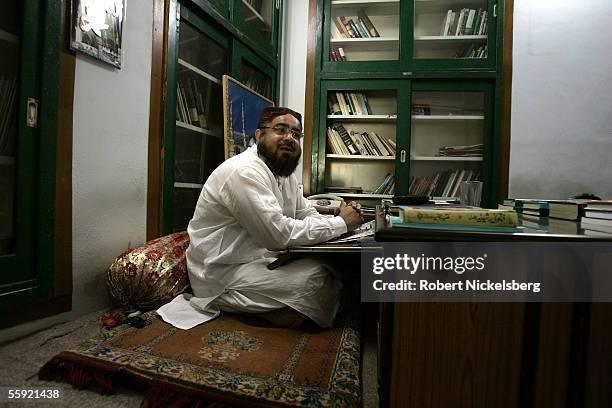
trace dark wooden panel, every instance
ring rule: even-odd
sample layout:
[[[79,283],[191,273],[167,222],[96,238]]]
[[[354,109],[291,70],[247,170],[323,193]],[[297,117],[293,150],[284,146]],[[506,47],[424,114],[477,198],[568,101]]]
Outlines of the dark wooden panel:
[[[303,166],[302,181],[305,195],[310,195],[311,180],[312,172],[312,149],[314,125],[315,121],[313,116],[314,100],[314,86],[316,43],[317,24],[316,22],[317,0],[309,0],[307,52],[306,83],[305,98],[304,127],[303,154]]]
[[[163,181],[163,131],[164,127],[163,117],[165,76],[167,47],[167,12],[170,0],[154,0],[153,6],[152,55],[151,78],[148,158],[147,218],[147,241],[163,235],[163,220],[162,201]]]
[[[390,407],[490,407],[517,407],[518,401],[523,330],[524,305],[500,303],[419,303],[399,303],[395,306]]]
[[[504,39],[503,60],[503,105],[501,123],[501,157],[499,187],[499,202],[502,202],[503,198],[508,197],[509,169],[510,143],[511,135],[511,105],[512,83],[512,58],[513,36],[513,0],[506,0],[505,4],[504,27],[504,31],[503,35]]]

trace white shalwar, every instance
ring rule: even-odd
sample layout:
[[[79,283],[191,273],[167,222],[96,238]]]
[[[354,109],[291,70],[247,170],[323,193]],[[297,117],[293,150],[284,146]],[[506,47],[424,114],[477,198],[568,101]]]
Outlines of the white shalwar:
[[[275,176],[259,156],[255,145],[244,152],[225,161],[211,174],[201,192],[193,217],[188,226],[190,244],[186,252],[188,273],[194,295],[180,295],[156,311],[165,321],[181,329],[188,329],[218,316],[220,311],[261,313],[289,306],[324,327],[330,327],[338,309],[342,284],[332,275],[330,267],[313,257],[293,260],[270,271],[266,266],[277,258],[271,251],[283,250],[290,246],[319,243],[338,236],[348,230],[342,217],[328,217],[320,215],[300,193],[295,175],[284,177]]]

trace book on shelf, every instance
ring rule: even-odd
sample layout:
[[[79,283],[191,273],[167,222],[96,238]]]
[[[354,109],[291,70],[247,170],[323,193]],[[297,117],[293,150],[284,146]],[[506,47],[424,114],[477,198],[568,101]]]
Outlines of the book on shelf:
[[[335,130],[340,136],[341,140],[348,149],[349,154],[353,155],[359,154],[359,151],[353,140],[350,136],[345,127],[341,124],[334,124],[331,129]]]
[[[564,219],[550,218],[549,216],[548,221],[548,232],[555,234],[579,234],[581,230],[580,223],[581,222]]]
[[[441,36],[452,36],[475,35],[486,35],[487,29],[487,11],[480,8],[478,9],[463,8],[458,10],[449,9],[444,16],[441,24],[440,33]]]
[[[334,93],[330,93],[331,107],[328,101],[328,112],[332,115],[337,114],[335,103],[337,101],[340,114],[345,115],[371,115],[372,113],[366,95],[359,92],[345,92],[337,91]],[[335,94],[335,98],[331,96]]]
[[[334,115],[342,115],[342,113],[338,99],[335,93],[329,93],[328,98],[328,109],[329,114]]]
[[[411,177],[409,187],[409,193],[416,195],[424,195],[442,197],[457,197],[460,183],[464,181],[478,181],[480,178],[480,173],[478,170],[464,169],[456,169],[454,170],[448,170],[436,173],[436,174],[418,177]]]
[[[549,203],[549,217],[558,219],[567,220],[571,220],[575,221],[580,219],[584,214],[585,208],[587,204],[590,200],[572,199],[567,200],[551,200]]]
[[[443,146],[439,148],[438,155],[444,157],[482,157],[483,153],[483,144],[476,144],[474,145],[448,146]]]
[[[607,219],[612,220],[612,208],[611,211],[593,210],[589,210],[584,212],[584,216],[588,218],[605,219]]]
[[[201,89],[197,79],[188,77],[177,80],[177,120],[187,124],[204,128],[208,128],[208,112],[212,90],[212,83],[207,80],[206,90]]]
[[[360,9],[359,11],[358,9],[358,16],[360,20],[365,26],[367,30],[371,37],[380,37],[379,33],[371,21],[369,17],[366,13],[364,9]]]
[[[387,173],[387,174],[382,182],[373,192],[373,194],[393,194],[395,189],[395,178],[393,174],[389,173]]]
[[[585,210],[591,210],[608,211],[612,211],[612,200],[593,200],[588,202],[585,208]]]
[[[523,213],[520,217],[520,221],[522,226],[542,231],[547,231],[549,223],[548,217],[542,217],[535,215],[527,214]]]
[[[604,219],[584,217],[581,220],[580,224],[582,228],[587,229],[612,233],[612,219]]]
[[[351,36],[346,27],[339,16],[332,20],[338,32],[345,38],[350,38]]]
[[[514,200],[514,209],[518,212],[546,217],[549,215],[549,205],[548,201],[540,199],[516,198]]]
[[[515,210],[508,210],[486,209],[470,207],[452,206],[436,206],[432,207],[406,206],[401,206],[401,215],[404,223],[418,223],[439,224],[462,225],[489,226],[516,227],[518,224],[518,216]]]
[[[426,104],[423,104],[413,103],[411,109],[411,114],[414,115],[431,115],[431,109],[430,105]]]

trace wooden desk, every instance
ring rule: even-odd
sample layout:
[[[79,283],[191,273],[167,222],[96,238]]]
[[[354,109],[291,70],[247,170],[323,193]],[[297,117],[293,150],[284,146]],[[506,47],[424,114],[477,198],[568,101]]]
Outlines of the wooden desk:
[[[385,303],[381,305],[380,328],[380,360],[381,406],[405,407],[612,407],[612,309],[608,303]],[[585,242],[592,241],[612,242],[612,235],[603,233],[599,236],[552,234],[529,230],[519,234],[396,229],[385,227],[378,213],[376,241],[548,241],[552,240]]]

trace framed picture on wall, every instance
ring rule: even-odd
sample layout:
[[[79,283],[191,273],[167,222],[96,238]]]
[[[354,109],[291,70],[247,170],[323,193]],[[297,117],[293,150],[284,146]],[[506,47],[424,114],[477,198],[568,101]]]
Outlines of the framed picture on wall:
[[[71,31],[70,48],[94,57],[112,65],[121,69],[123,24],[125,17],[125,0],[72,0],[71,17]]]
[[[275,105],[272,101],[254,91],[245,85],[227,75],[223,75],[222,79],[223,91],[224,127],[224,136],[225,160],[242,152],[255,143],[255,133],[260,112],[263,108]]]

